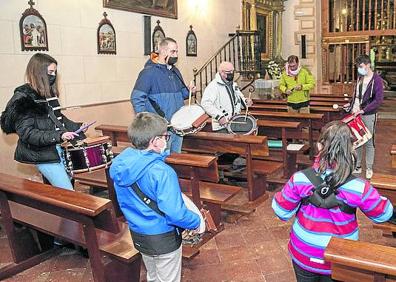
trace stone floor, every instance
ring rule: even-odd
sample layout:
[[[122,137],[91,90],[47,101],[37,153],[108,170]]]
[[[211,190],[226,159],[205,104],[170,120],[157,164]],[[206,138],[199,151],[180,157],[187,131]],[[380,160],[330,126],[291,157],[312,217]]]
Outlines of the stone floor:
[[[250,281],[285,282],[295,281],[293,272],[287,250],[287,245],[291,222],[282,222],[275,217],[270,206],[270,200],[264,203],[252,214],[242,218],[235,224],[225,224],[225,230],[204,246],[199,255],[191,260],[183,260],[182,281]],[[92,273],[87,259],[81,256],[75,251],[64,248],[60,250],[60,254],[38,265],[7,280],[12,281],[46,282],[53,281],[92,281]],[[374,172],[395,173],[396,171],[390,167],[390,145],[396,142],[396,121],[379,120],[376,138],[377,152]],[[361,228],[360,239],[366,241],[396,246],[396,240],[382,237],[381,231],[373,230],[371,222],[360,213],[359,218]],[[0,231],[0,267],[5,265],[11,261],[11,256],[4,232]],[[142,281],[145,281],[144,269],[142,269]],[[270,192],[270,199],[273,197],[274,192]]]

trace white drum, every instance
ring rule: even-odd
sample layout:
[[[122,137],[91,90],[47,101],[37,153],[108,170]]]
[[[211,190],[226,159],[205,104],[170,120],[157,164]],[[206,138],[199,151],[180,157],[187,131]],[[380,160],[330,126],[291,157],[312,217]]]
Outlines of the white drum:
[[[205,220],[202,215],[198,208],[189,197],[182,193],[182,197],[187,208],[191,211],[197,214],[200,218],[200,225],[198,233],[200,234],[204,233],[206,229],[206,225]]]
[[[172,117],[170,123],[171,121],[170,127],[171,126],[177,135],[183,136],[189,134],[195,133],[201,130],[206,124],[206,122],[209,117],[201,106],[195,104],[189,106],[187,105],[180,108]]]

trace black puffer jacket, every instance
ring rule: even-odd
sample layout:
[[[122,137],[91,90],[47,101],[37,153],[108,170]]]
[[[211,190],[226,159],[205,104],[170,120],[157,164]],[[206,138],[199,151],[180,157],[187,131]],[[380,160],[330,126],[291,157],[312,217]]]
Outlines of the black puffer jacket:
[[[20,162],[33,164],[59,162],[60,159],[56,149],[56,145],[62,142],[61,136],[65,131],[60,130],[56,132],[54,122],[49,118],[48,113],[51,109],[45,99],[41,96],[27,84],[25,84],[15,89],[13,97],[11,98],[1,116],[1,128],[6,134],[17,133],[19,137],[18,143],[14,155],[15,160]],[[81,123],[76,123],[63,116],[63,122],[67,131],[76,131],[81,125]],[[84,138],[82,133],[80,138]]]

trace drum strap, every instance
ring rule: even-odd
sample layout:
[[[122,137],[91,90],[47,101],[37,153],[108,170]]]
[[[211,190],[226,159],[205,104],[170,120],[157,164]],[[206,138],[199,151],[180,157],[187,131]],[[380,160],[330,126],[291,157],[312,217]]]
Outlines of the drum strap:
[[[166,216],[165,215],[158,207],[157,203],[144,194],[144,193],[140,188],[136,181],[132,186],[131,186],[133,190],[139,198],[140,199],[149,207],[154,211],[160,215],[162,216]]]
[[[343,212],[350,214],[356,214],[356,208],[351,206],[340,200],[336,198],[337,188],[330,187],[316,172],[313,168],[308,168],[302,171],[304,174],[315,187],[312,191],[312,195],[305,197],[301,200],[302,205],[306,205],[309,203],[317,207],[328,209],[338,207]],[[345,183],[350,181],[355,178],[352,174],[346,179]]]
[[[165,117],[165,113],[163,112],[158,104],[159,103],[157,103],[153,100],[149,98],[148,99],[149,101],[152,106],[158,115],[164,118]]]
[[[50,118],[60,130],[62,130],[66,132],[68,132],[68,131],[64,126],[56,117],[52,109],[53,108],[49,108],[48,114]],[[77,140],[73,139],[68,141],[74,146],[78,145],[77,144]]]

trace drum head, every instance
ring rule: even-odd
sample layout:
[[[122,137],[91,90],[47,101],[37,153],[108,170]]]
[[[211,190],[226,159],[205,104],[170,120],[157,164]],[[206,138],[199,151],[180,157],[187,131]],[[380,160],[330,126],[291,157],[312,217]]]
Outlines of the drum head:
[[[230,121],[227,126],[227,130],[231,133],[235,134],[248,135],[253,133],[256,129],[256,120],[251,116],[239,115],[235,115]]]
[[[204,219],[201,213],[197,207],[192,201],[191,199],[184,194],[182,192],[182,197],[187,208],[191,211],[197,214],[200,218],[200,223],[199,232],[200,234],[205,232],[206,228],[205,220]]]
[[[205,112],[199,105],[193,104],[195,105],[185,106],[182,107],[172,116],[171,121],[171,126],[176,129],[179,130],[184,130],[192,127],[192,125],[198,118],[202,116]]]

